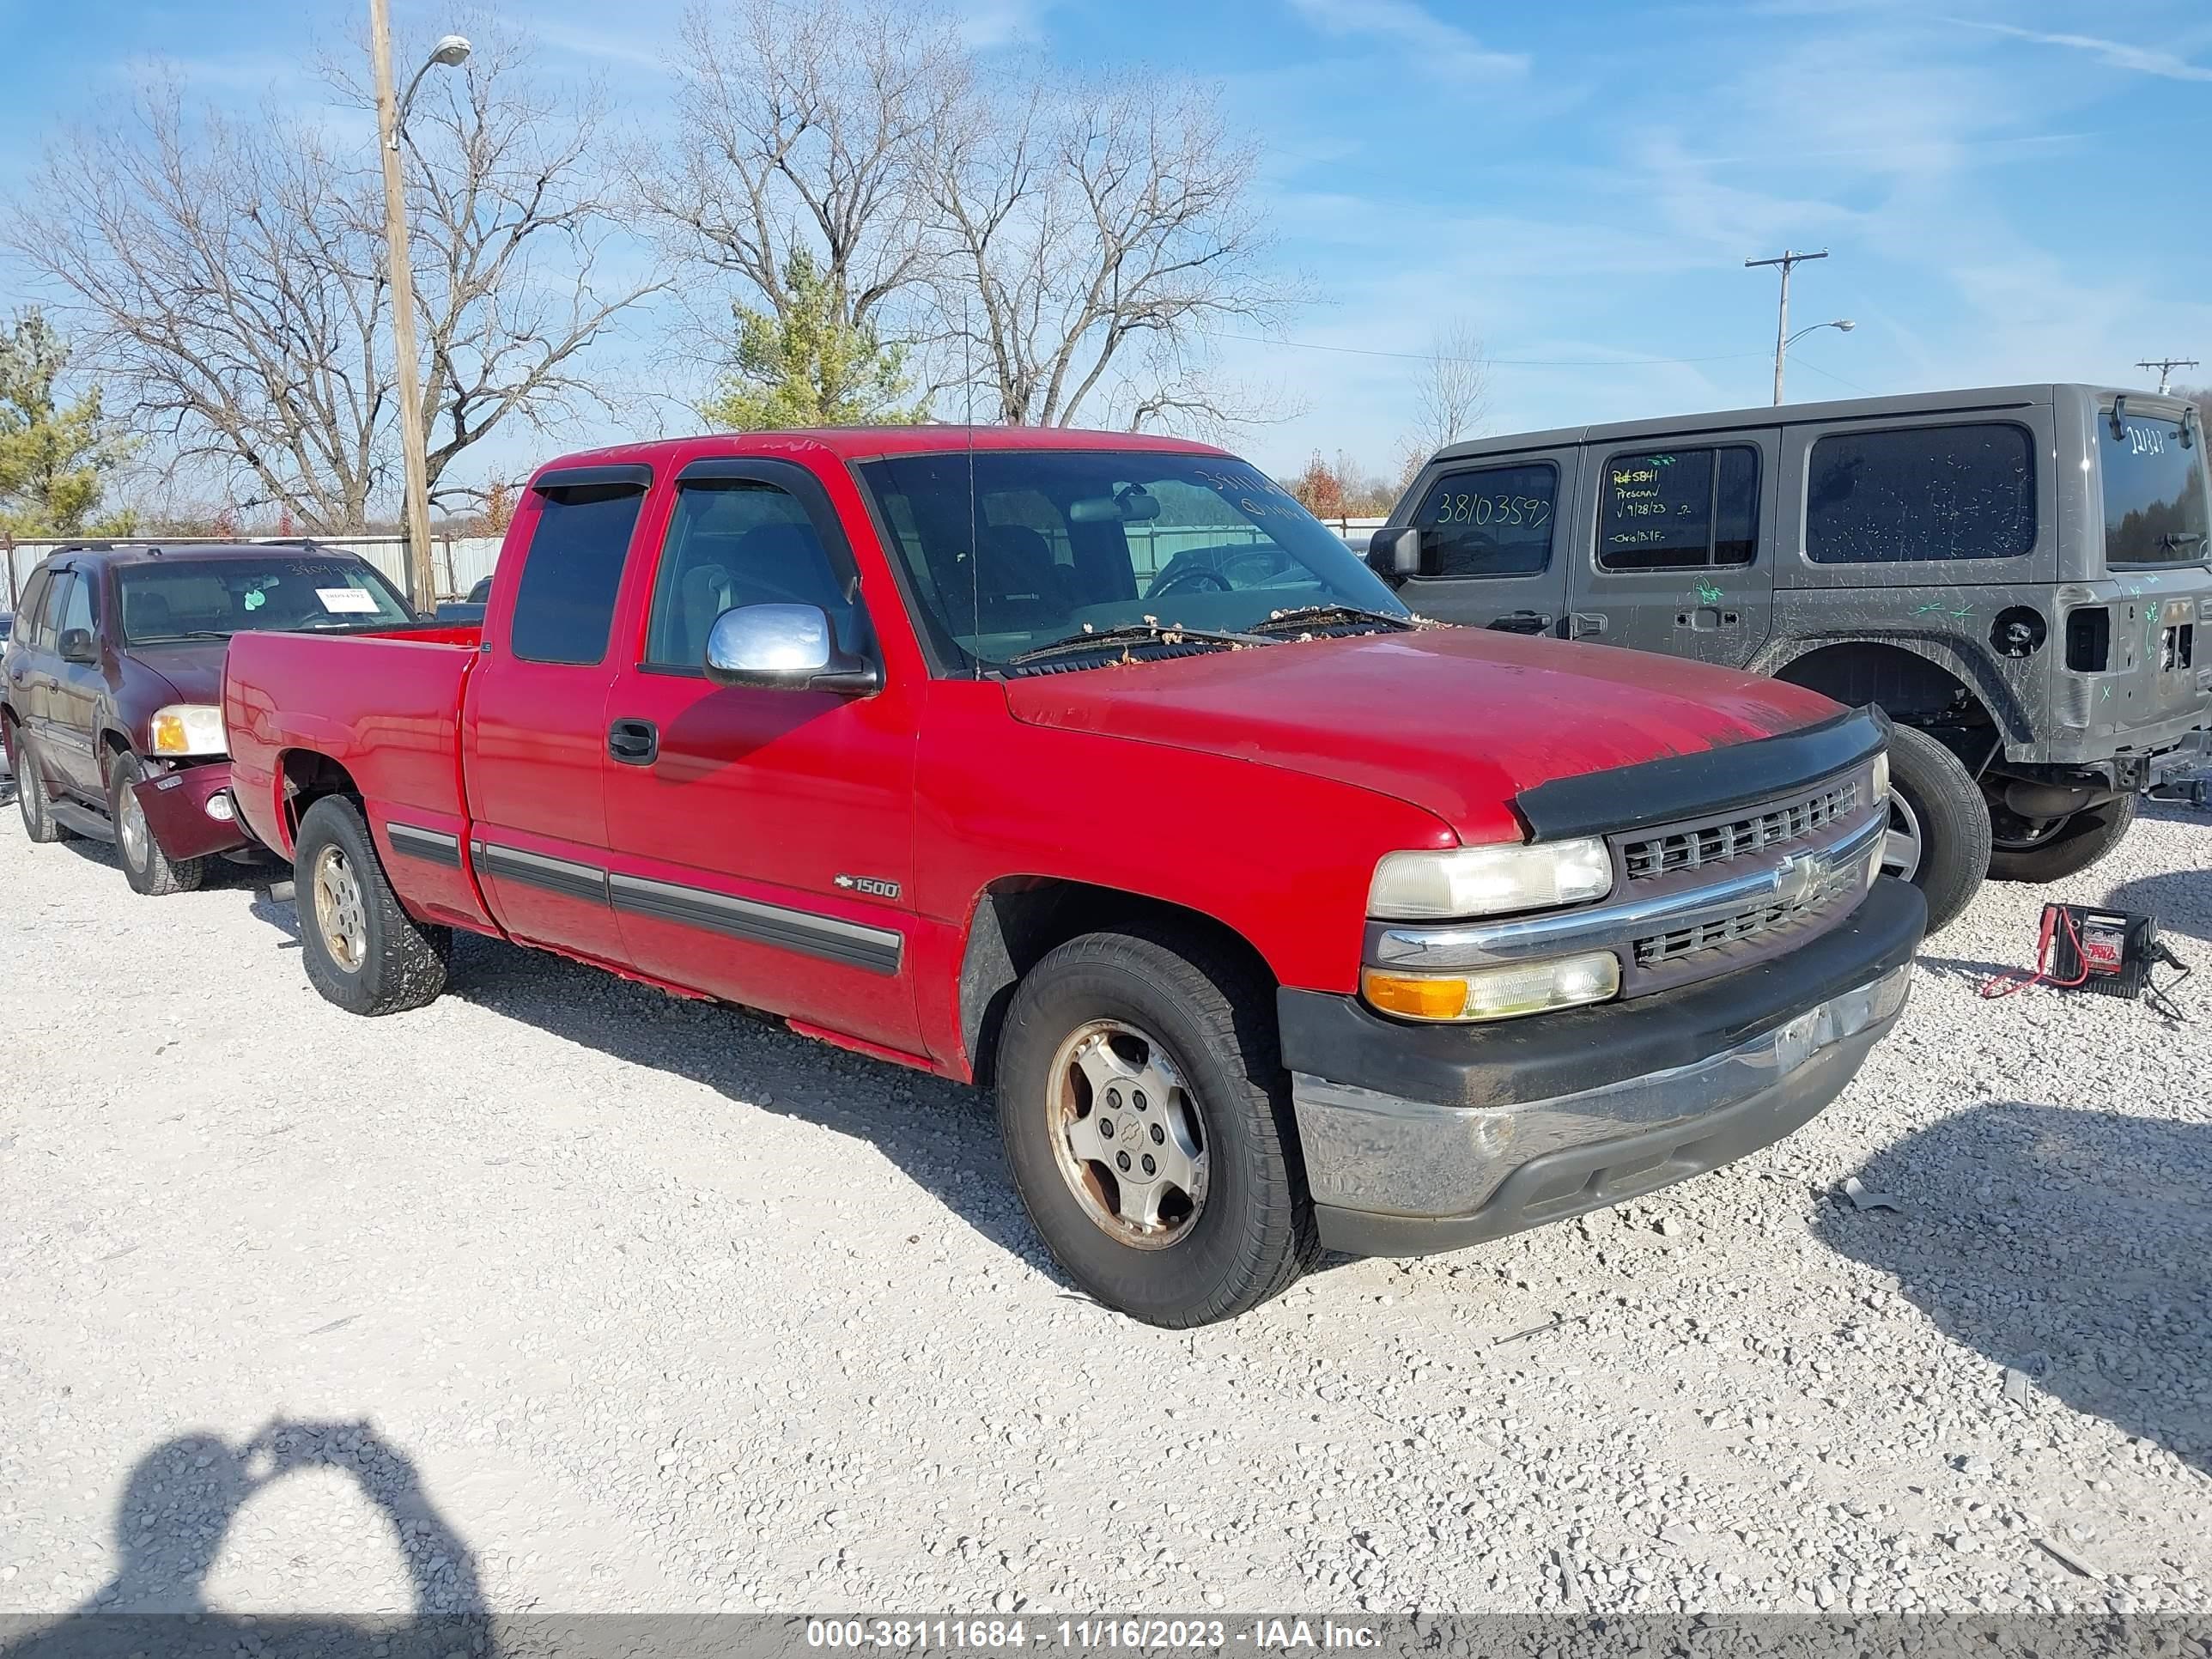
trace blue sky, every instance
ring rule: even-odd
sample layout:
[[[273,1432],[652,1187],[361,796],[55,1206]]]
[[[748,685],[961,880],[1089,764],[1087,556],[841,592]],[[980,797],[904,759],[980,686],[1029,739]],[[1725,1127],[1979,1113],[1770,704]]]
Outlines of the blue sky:
[[[1497,361],[1489,427],[1498,431],[1766,401],[1776,279],[1741,262],[1790,246],[1832,250],[1796,279],[1793,324],[1851,317],[1856,331],[1817,333],[1792,353],[1794,399],[2042,378],[2138,381],[2143,356],[2212,356],[2212,231],[2205,153],[2212,137],[2212,7],[2201,0],[2137,0],[2126,7],[2007,0],[1766,0],[1762,3],[1481,5],[1401,0],[980,0],[962,8],[978,46],[1218,80],[1233,113],[1264,145],[1263,204],[1316,299],[1288,324],[1289,343],[1224,341],[1223,370],[1302,412],[1246,434],[1242,447],[1274,471],[1291,471],[1315,447],[1389,467],[1407,418],[1416,358],[1441,324],[1471,322]],[[14,188],[53,118],[85,114],[127,83],[134,62],[164,60],[206,97],[247,104],[301,83],[309,46],[352,28],[359,3],[0,0],[0,180]],[[649,121],[682,0],[547,0],[504,9],[538,31],[554,64],[602,72],[618,105]],[[394,0],[401,19],[434,27],[436,4]],[[647,365],[659,350],[644,328],[620,349]],[[0,306],[31,296],[0,266]]]

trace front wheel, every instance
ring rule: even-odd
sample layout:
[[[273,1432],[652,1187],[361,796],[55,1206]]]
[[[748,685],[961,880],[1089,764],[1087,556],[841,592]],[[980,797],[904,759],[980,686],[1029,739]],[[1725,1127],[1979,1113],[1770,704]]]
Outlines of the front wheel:
[[[1273,988],[1257,970],[1202,937],[1166,931],[1085,934],[1051,951],[1021,982],[1008,1013],[997,1070],[997,1112],[1015,1184],[1037,1232],[1067,1274],[1102,1303],[1152,1324],[1181,1328],[1234,1317],[1283,1291],[1318,1258],[1319,1248],[1273,1027]]]
[[[1914,727],[1898,726],[1893,731],[1890,751],[1892,771],[1891,821],[1882,862],[1886,872],[1920,886],[1925,898],[1930,936],[1957,917],[1971,900],[1990,866],[1991,829],[1987,807],[1975,782],[1955,756],[1939,741]]]
[[[197,890],[202,884],[208,866],[206,859],[171,860],[156,842],[134,788],[146,775],[137,757],[126,751],[114,754],[109,762],[106,781],[110,819],[116,831],[118,853],[131,889],[142,895],[163,896]]]
[[[445,988],[452,947],[452,930],[416,921],[402,908],[386,875],[360,808],[344,797],[327,796],[313,804],[301,821],[294,854],[295,902],[303,957],[310,980],[325,999],[356,1014],[375,1016],[420,1007],[434,1000]]]
[[[2035,884],[2050,883],[2093,866],[2118,846],[2131,828],[2136,816],[2137,797],[2130,793],[2072,814],[2046,827],[2040,835],[2024,839],[2004,838],[1994,843],[1989,869],[1990,878],[2000,880]]]

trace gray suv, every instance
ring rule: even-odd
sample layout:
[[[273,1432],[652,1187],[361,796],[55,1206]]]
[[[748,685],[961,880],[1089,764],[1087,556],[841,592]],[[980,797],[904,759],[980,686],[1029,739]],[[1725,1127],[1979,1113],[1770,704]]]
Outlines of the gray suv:
[[[1618,645],[1765,673],[1856,705],[1879,702],[1896,723],[1889,869],[1923,888],[1933,930],[1957,916],[1984,878],[2045,882],[2087,867],[2118,844],[2133,819],[2138,792],[2195,764],[2212,715],[2212,494],[2197,410],[2184,399],[2063,383],[1802,404],[1480,439],[1446,448],[1427,463],[1368,555],[1414,611],[1448,622]]]

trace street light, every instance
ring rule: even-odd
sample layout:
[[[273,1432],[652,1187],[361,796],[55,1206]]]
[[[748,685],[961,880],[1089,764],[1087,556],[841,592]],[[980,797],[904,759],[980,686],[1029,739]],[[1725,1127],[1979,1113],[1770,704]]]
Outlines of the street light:
[[[457,67],[467,60],[472,50],[471,43],[460,34],[447,34],[438,40],[423,64],[416,72],[398,105],[399,119],[403,124],[422,80],[433,66]]]
[[[1832,320],[1812,325],[1792,333],[1779,342],[1777,350],[1774,386],[1774,403],[1778,407],[1783,401],[1784,369],[1788,348],[1799,340],[1822,329],[1832,328],[1843,332],[1851,331],[1856,326],[1854,320],[1845,319]]]
[[[400,139],[401,123],[423,77],[433,65],[455,67],[466,60],[471,49],[469,40],[455,33],[441,37],[409,83],[404,100],[393,98],[387,0],[369,0],[372,52],[377,100],[387,244],[387,274],[392,294],[396,396],[398,401],[404,477],[404,523],[410,553],[410,584],[417,607],[428,611],[437,601],[431,554],[424,437],[418,381],[419,362],[415,332],[411,266],[404,205]]]

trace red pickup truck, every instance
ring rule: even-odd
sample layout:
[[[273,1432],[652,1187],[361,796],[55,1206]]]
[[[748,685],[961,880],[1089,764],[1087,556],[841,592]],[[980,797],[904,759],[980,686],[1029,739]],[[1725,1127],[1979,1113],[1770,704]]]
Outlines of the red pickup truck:
[[[1399,1255],[1453,1248],[1602,1206],[1706,1170],[1790,1132],[1832,1099],[1898,1015],[1925,915],[1916,890],[1878,874],[1888,786],[1885,721],[1784,684],[1658,658],[1425,623],[1275,483],[1214,448],[1127,434],[921,428],[712,437],[614,448],[558,461],[535,475],[507,534],[481,628],[235,640],[223,702],[239,812],[295,863],[307,970],[326,998],[365,1015],[419,1006],[441,993],[455,927],[553,951],[682,993],[754,1006],[836,1045],[994,1088],[1012,1177],[1040,1233],[1070,1276],[1105,1304],[1170,1326],[1230,1317],[1286,1287],[1323,1248]]]

